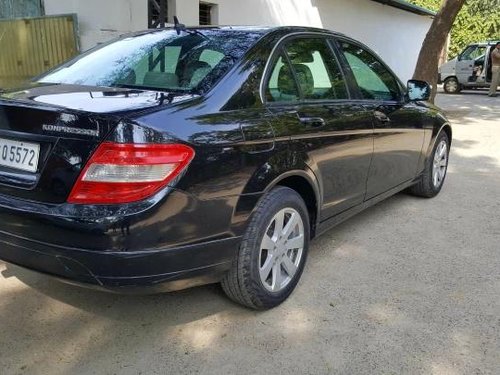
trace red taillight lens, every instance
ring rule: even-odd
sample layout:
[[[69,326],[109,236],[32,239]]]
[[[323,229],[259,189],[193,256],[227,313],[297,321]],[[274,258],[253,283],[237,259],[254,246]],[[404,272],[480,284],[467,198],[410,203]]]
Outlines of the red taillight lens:
[[[79,204],[108,204],[127,203],[140,200],[149,197],[158,191],[181,173],[194,157],[194,150],[185,145],[179,144],[124,144],[109,142],[103,142],[92,156],[81,173],[68,198],[68,203]]]

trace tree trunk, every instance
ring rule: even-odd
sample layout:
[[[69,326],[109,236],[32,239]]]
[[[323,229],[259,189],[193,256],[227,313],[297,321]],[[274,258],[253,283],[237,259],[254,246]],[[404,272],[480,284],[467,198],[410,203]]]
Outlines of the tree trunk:
[[[430,100],[433,103],[437,92],[438,67],[440,55],[445,45],[449,33],[457,15],[464,4],[466,0],[443,0],[441,7],[434,19],[424,40],[419,55],[413,78],[429,82],[433,88]]]

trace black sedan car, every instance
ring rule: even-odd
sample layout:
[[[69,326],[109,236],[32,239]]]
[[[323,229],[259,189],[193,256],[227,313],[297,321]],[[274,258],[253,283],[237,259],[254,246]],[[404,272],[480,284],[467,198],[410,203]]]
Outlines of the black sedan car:
[[[58,67],[23,87],[0,94],[0,259],[71,282],[113,290],[143,289],[174,290],[218,281],[231,299],[254,309],[272,308],[286,299],[297,285],[305,264],[310,240],[360,211],[404,189],[423,197],[434,197],[444,184],[452,133],[450,125],[439,109],[426,102],[431,89],[425,82],[409,81],[406,87],[370,49],[347,36],[320,29],[297,27],[262,28],[242,27],[180,28],[133,33],[91,50]]]

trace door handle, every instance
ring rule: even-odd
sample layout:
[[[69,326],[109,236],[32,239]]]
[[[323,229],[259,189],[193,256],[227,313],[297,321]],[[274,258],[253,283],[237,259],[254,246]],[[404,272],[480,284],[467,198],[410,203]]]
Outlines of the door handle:
[[[384,123],[390,123],[391,121],[391,119],[384,113],[380,111],[377,110],[373,112],[374,116],[379,122]]]
[[[316,127],[320,127],[325,125],[325,121],[323,118],[317,117],[299,117],[300,122],[305,125],[307,126]]]

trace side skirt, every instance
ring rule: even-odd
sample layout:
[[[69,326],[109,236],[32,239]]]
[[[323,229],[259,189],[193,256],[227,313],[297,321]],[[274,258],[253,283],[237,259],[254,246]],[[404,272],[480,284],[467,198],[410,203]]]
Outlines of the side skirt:
[[[397,186],[360,204],[341,213],[322,222],[317,225],[316,233],[316,237],[324,233],[335,226],[341,223],[362,211],[400,192],[413,185],[417,182],[420,176],[415,179],[404,183]]]

